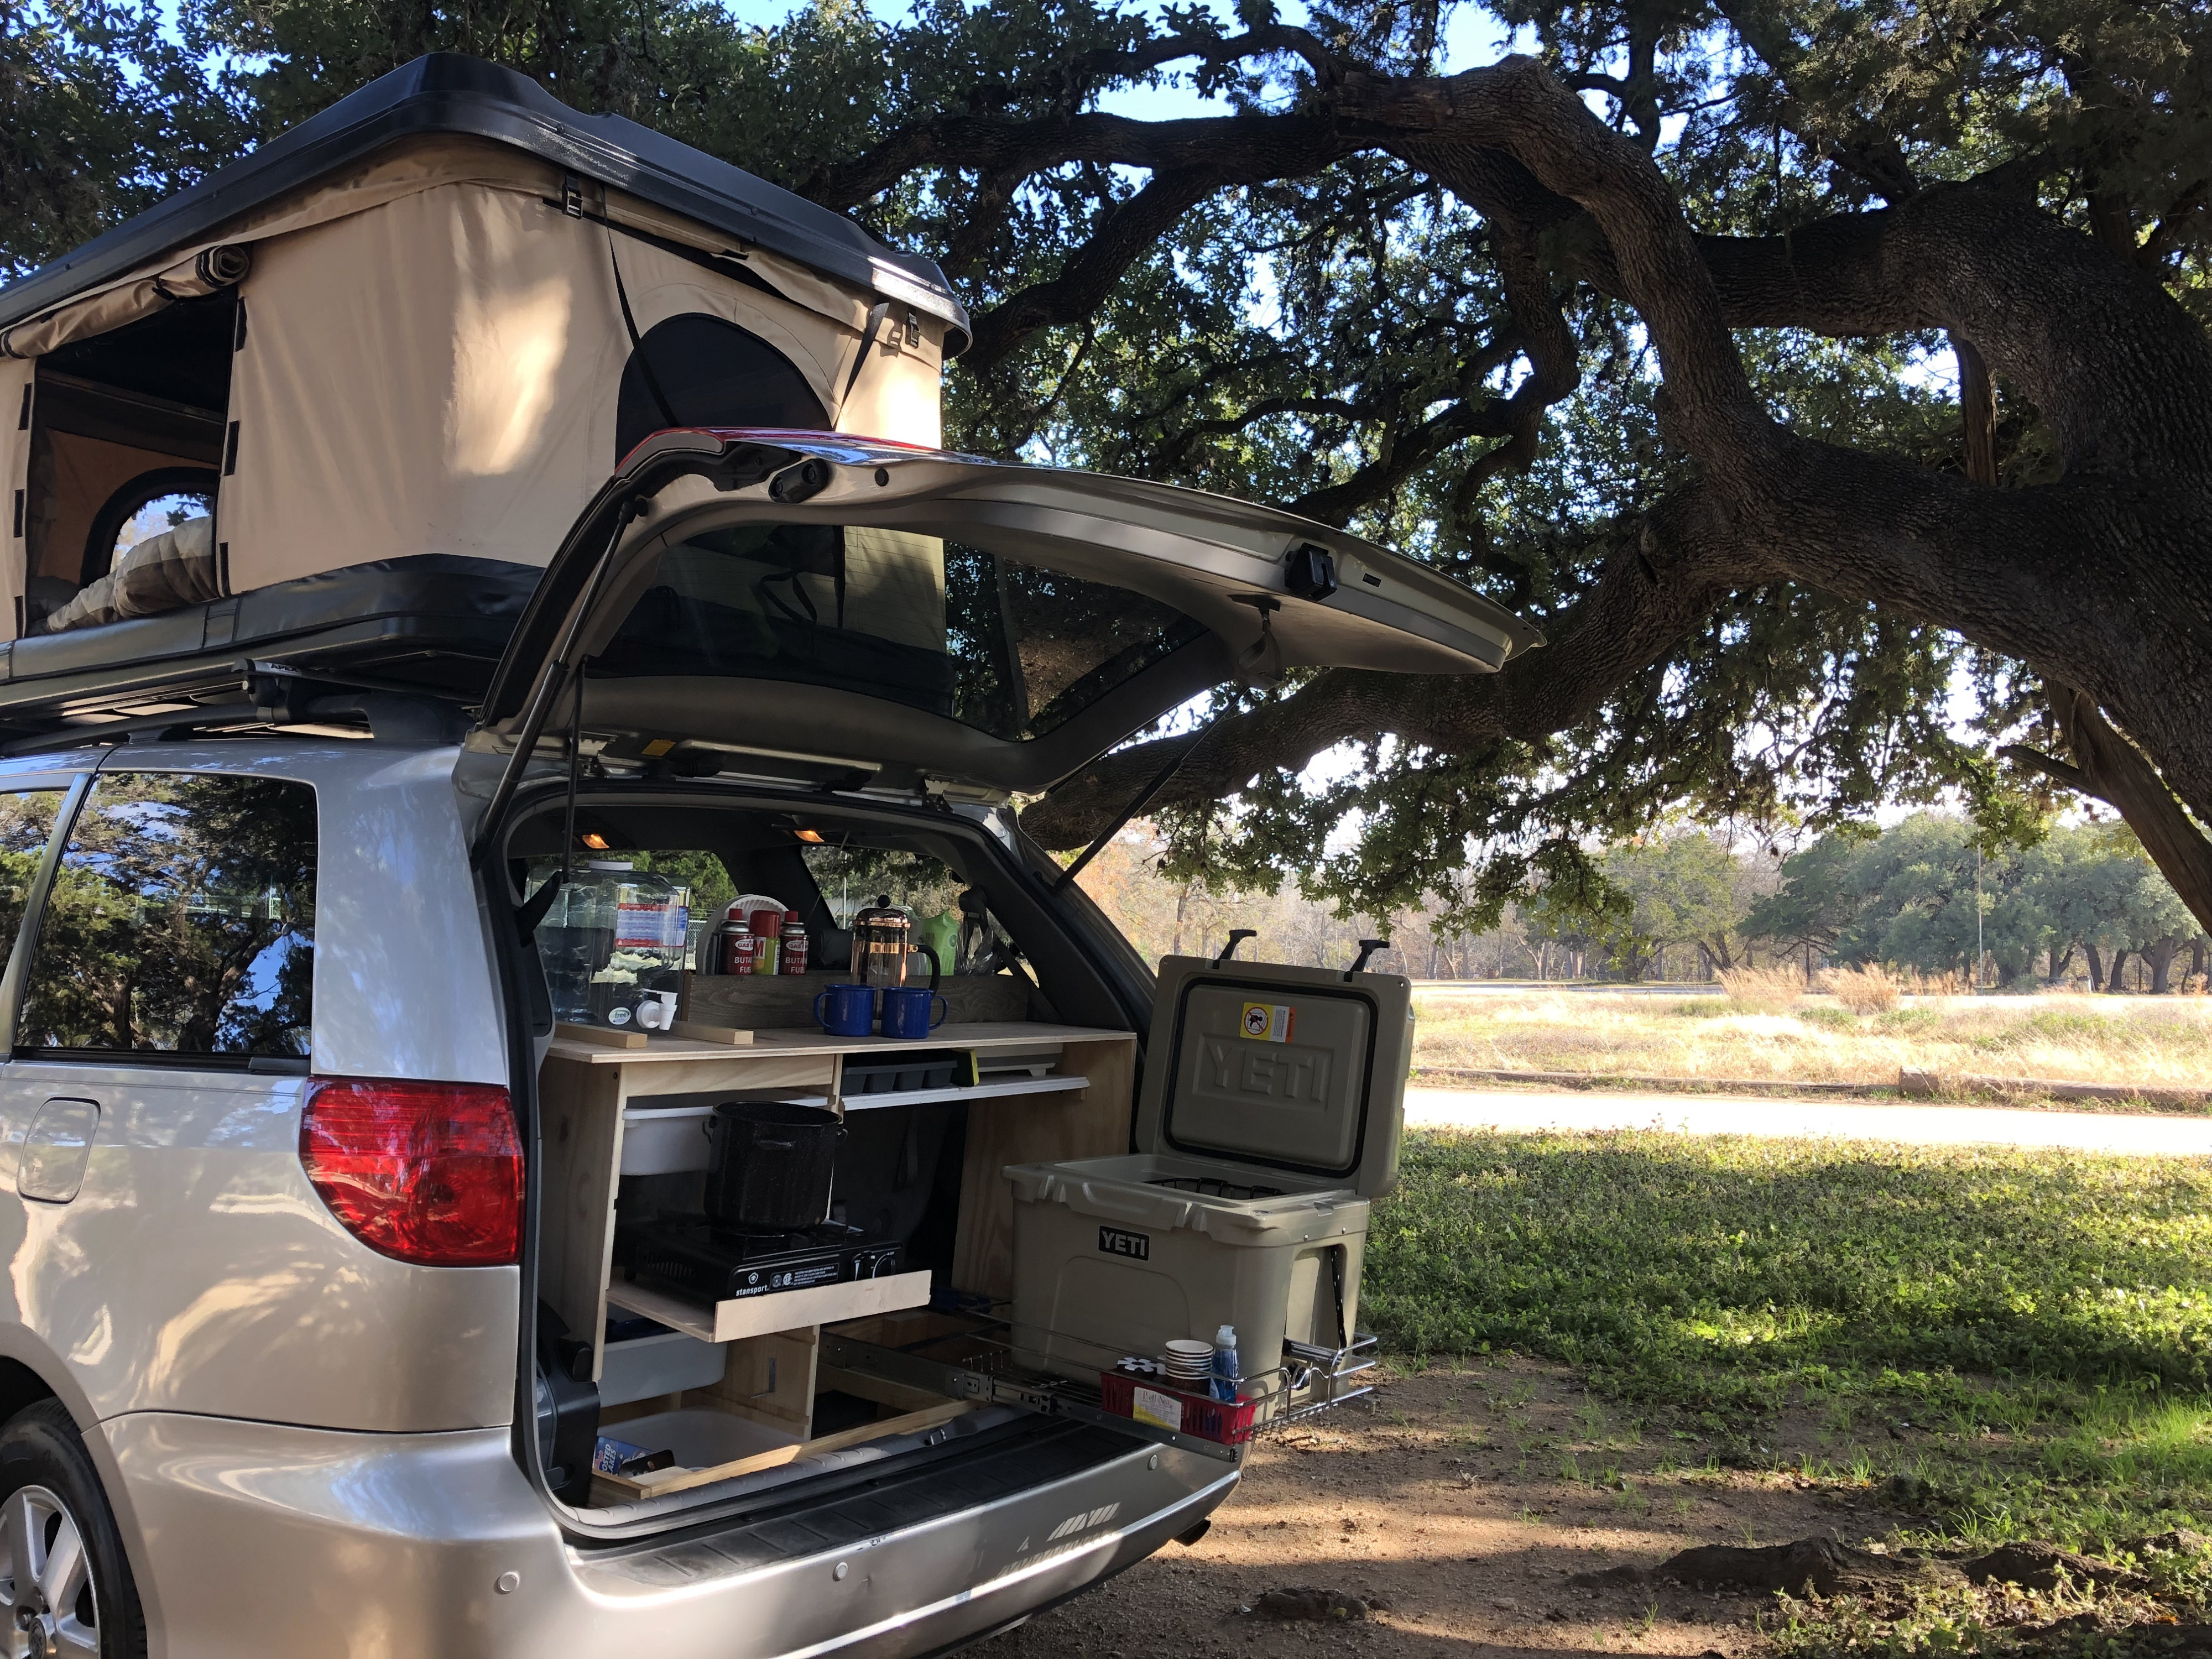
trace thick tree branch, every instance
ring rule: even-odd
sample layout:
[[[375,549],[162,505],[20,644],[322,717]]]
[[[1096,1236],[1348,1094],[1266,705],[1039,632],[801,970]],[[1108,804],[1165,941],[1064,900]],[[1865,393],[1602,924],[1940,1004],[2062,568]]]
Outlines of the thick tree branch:
[[[2094,794],[2079,768],[2024,745],[2007,744],[2000,746],[1996,752],[1999,757],[2044,775],[2068,788],[2081,793]]]
[[[1223,179],[1208,168],[1159,173],[1134,196],[1107,210],[1089,240],[1052,280],[1024,289],[977,319],[969,361],[975,370],[988,369],[1040,330],[1087,319],[1103,303],[1130,266],[1156,245],[1190,208],[1220,187]]]
[[[2053,712],[2078,765],[2073,787],[2106,801],[2118,810],[2203,928],[2212,933],[2212,846],[2139,750],[2110,726],[2092,700],[2071,687],[2053,684]],[[2055,767],[2045,763],[2041,769],[2056,775]]]
[[[1646,519],[1632,542],[1608,556],[1595,583],[1561,622],[1546,648],[1514,659],[1497,675],[1438,678],[1343,670],[1323,672],[1289,697],[1209,726],[1206,747],[1178,772],[1155,804],[1186,806],[1232,796],[1265,769],[1297,769],[1336,743],[1392,732],[1411,743],[1453,752],[1472,752],[1503,739],[1538,740],[1585,722],[1624,684],[1662,659],[1697,629],[1727,591],[1771,579],[1776,573],[1747,556],[1710,493],[1692,488],[1664,502]],[[1022,815],[1024,830],[1049,848],[1081,847],[1169,757],[1196,739],[1182,734],[1133,745],[1102,757],[1060,785]]]
[[[1541,410],[1573,389],[1579,360],[1551,278],[1569,269],[1637,310],[1660,357],[1662,431],[1696,464],[1694,497],[1723,525],[1737,562],[1943,626],[2082,690],[2155,757],[2167,782],[2201,817],[2212,814],[2212,686],[2139,672],[2142,665],[2212,659],[2212,584],[2204,580],[2204,548],[2212,545],[2212,341],[2136,262],[2110,254],[2015,192],[1984,183],[1921,188],[1889,209],[1824,220],[1776,239],[1695,237],[1652,157],[1602,123],[1537,62],[1513,58],[1460,76],[1397,79],[1335,64],[1297,113],[1150,124],[1094,114],[1018,123],[950,117],[898,136],[814,191],[823,200],[857,199],[919,165],[1029,173],[1079,159],[1152,167],[1153,184],[1101,218],[1097,235],[1058,276],[982,319],[985,362],[1031,331],[1093,308],[1158,230],[1211,187],[1312,173],[1356,150],[1389,153],[1468,200],[1486,220],[1508,305],[1534,371],[1502,453],[1527,453]],[[1756,325],[1841,336],[1942,328],[2011,387],[2050,424],[2066,476],[2053,486],[2014,491],[1802,438],[1778,425],[1753,393],[1732,331]],[[1212,799],[1306,744],[1385,731],[1460,748],[1540,727],[1511,710],[1522,686],[1573,684],[1577,695],[1549,698],[1547,732],[1574,724],[1636,671],[1596,651],[1569,670],[1565,643],[1477,690],[1373,676],[1324,675],[1307,692],[1249,715],[1188,782]],[[1613,619],[1644,664],[1691,624],[1650,598]],[[1041,807],[1042,823],[1081,817],[1081,786]]]
[[[1234,115],[1150,122],[1111,114],[1091,112],[1020,121],[975,114],[940,115],[901,131],[854,161],[823,170],[803,183],[799,192],[826,206],[846,211],[868,201],[913,172],[931,167],[1033,174],[1078,161],[1163,169],[1212,167],[1227,181],[1250,182],[1306,174],[1359,147],[1337,132],[1332,121],[1313,114]]]

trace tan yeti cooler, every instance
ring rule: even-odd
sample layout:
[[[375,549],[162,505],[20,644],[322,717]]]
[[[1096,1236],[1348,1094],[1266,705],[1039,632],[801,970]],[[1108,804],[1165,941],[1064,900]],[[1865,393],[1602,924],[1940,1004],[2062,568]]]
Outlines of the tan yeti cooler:
[[[1263,1418],[1289,1401],[1283,1364],[1285,1338],[1334,1352],[1353,1341],[1370,1203],[1394,1184],[1411,1041],[1410,981],[1395,975],[1170,957],[1163,962],[1137,1119],[1135,1155],[1008,1167],[1014,1198],[1014,1346],[1026,1361],[1073,1377],[1113,1368],[1124,1356],[1158,1357],[1170,1338],[1212,1340],[1221,1323],[1235,1326],[1246,1390],[1267,1400]]]

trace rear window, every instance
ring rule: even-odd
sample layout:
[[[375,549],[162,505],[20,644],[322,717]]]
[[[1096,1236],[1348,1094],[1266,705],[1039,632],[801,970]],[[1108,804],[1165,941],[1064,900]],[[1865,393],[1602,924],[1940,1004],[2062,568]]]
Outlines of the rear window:
[[[641,597],[592,673],[613,677],[724,676],[781,680],[849,690],[954,719],[1007,741],[1046,734],[1206,631],[1174,608],[1136,592],[1033,566],[1009,556],[910,532],[852,526],[751,525],[708,532],[665,551],[654,585]]]
[[[166,774],[111,774],[100,776],[72,825],[40,920],[17,1038],[18,1050],[304,1058],[310,1054],[317,823],[313,787],[287,780]]]

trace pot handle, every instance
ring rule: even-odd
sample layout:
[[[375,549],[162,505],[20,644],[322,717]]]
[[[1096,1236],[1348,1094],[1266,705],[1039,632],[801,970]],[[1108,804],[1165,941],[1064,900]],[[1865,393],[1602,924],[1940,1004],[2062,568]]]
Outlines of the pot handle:
[[[933,994],[938,992],[941,975],[941,965],[937,953],[932,946],[926,943],[917,943],[913,948],[927,957],[931,964],[931,974],[928,989]]]

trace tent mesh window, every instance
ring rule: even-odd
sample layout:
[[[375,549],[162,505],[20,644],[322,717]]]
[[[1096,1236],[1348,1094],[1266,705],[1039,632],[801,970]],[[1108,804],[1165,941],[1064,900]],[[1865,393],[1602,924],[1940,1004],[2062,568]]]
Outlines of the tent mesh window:
[[[143,537],[171,529],[175,518],[212,517],[222,460],[240,298],[229,289],[207,298],[182,300],[120,328],[64,346],[39,360],[27,483],[26,568],[28,630],[33,633],[87,587],[109,573],[118,553]],[[149,506],[161,507],[158,524],[146,518]]]
[[[781,352],[742,327],[710,314],[685,313],[665,319],[645,331],[626,363],[618,385],[616,462],[653,433],[671,427],[754,427],[818,431],[829,428],[829,416],[801,374]]]

